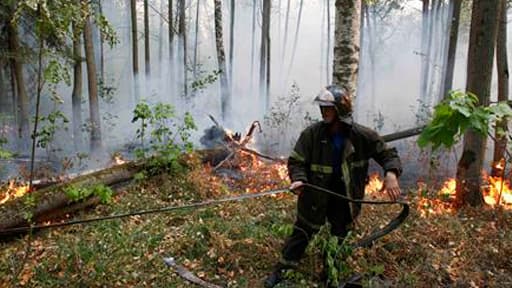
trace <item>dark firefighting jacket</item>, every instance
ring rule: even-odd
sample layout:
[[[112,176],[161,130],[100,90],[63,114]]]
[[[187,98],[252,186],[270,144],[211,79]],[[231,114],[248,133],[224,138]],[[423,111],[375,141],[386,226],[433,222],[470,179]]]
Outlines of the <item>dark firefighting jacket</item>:
[[[329,187],[334,170],[333,165],[334,146],[328,133],[328,126],[321,121],[308,127],[301,134],[288,160],[288,169],[291,182],[300,181],[322,187],[330,190],[343,191],[350,197],[354,199],[362,199],[364,195],[364,189],[368,179],[369,158],[373,158],[385,171],[393,171],[399,176],[402,170],[400,161],[396,148],[388,148],[382,138],[373,130],[355,123],[350,125],[345,136],[341,158],[341,182],[344,187]],[[305,186],[304,192],[299,197],[297,207],[298,218],[313,228],[317,228],[324,224],[329,198],[328,194],[313,189]],[[352,219],[347,219],[347,226],[359,215],[361,204],[350,204]]]

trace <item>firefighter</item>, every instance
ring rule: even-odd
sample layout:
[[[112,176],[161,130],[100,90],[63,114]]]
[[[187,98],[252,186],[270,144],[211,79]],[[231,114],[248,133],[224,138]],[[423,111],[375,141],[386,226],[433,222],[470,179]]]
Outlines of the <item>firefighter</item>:
[[[338,237],[341,243],[353,224],[353,220],[358,216],[361,206],[347,201],[341,198],[315,190],[310,187],[303,187],[304,183],[316,185],[355,199],[362,199],[364,195],[364,188],[368,178],[368,162],[371,157],[384,169],[384,188],[391,199],[396,200],[401,194],[398,179],[401,172],[401,164],[396,149],[388,148],[377,132],[353,122],[351,97],[346,90],[335,85],[331,85],[321,90],[314,101],[320,106],[323,121],[314,124],[303,130],[288,160],[288,170],[291,181],[290,190],[298,195],[297,208],[297,216],[291,236],[286,240],[280,260],[275,266],[273,272],[265,279],[264,287],[273,287],[282,280],[284,270],[296,268],[311,238],[327,220],[331,226],[331,234]]]

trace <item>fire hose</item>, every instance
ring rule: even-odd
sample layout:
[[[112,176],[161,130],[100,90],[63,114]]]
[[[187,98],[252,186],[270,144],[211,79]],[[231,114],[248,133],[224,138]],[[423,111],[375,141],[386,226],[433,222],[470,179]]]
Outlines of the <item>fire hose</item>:
[[[256,198],[264,196],[275,195],[291,191],[287,188],[282,188],[255,193],[243,194],[219,199],[215,199],[178,206],[171,206],[146,210],[132,212],[121,214],[117,214],[86,219],[82,219],[50,224],[26,226],[0,230],[0,235],[9,235],[26,232],[60,227],[94,222],[108,220],[123,218],[132,216],[168,212],[178,210],[190,209],[230,202]],[[353,245],[354,248],[359,247],[368,247],[372,245],[374,241],[389,233],[399,227],[405,220],[409,213],[409,206],[407,202],[403,201],[381,201],[353,199],[349,197],[339,194],[327,189],[314,185],[305,183],[304,185],[320,192],[342,198],[350,202],[355,203],[375,205],[391,205],[398,204],[402,206],[401,212],[384,227],[375,231],[363,238]]]

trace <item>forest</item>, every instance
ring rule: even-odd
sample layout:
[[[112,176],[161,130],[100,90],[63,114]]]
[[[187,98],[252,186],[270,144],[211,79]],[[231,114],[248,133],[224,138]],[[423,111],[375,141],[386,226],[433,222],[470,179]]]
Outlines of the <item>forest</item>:
[[[512,287],[512,232],[512,140],[508,58],[512,48],[508,43],[508,0],[42,0],[1,0],[0,7],[0,287],[494,287]],[[305,237],[298,260],[287,259],[297,237]],[[317,144],[309,133],[317,127],[326,133]],[[303,211],[322,216],[318,225],[305,218]],[[328,117],[328,108],[337,116],[331,121]],[[344,233],[336,232],[343,220]],[[325,160],[312,159],[321,154]]]

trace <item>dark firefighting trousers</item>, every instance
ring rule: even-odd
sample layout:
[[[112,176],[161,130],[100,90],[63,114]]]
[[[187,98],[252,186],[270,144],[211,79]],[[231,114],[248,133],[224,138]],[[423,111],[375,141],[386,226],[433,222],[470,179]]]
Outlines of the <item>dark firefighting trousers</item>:
[[[286,241],[282,253],[280,264],[286,266],[294,266],[300,259],[304,253],[310,240],[319,231],[318,227],[312,227],[297,217],[292,234]],[[348,232],[348,226],[352,221],[350,209],[348,201],[334,195],[327,195],[328,199],[325,213],[326,219],[331,224],[331,235],[338,237],[341,245],[341,243]],[[345,195],[344,186],[344,182],[340,180],[329,186],[339,188],[333,191]]]

